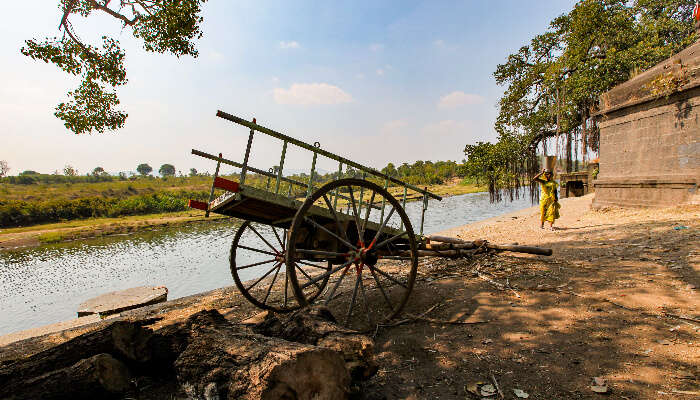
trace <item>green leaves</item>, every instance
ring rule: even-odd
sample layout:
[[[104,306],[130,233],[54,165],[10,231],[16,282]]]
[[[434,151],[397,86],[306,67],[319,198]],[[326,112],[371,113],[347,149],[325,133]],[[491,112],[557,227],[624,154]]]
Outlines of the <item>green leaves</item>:
[[[65,126],[76,134],[87,133],[94,131],[103,133],[105,129],[115,130],[124,126],[127,114],[113,108],[120,103],[115,92],[106,92],[103,86],[89,79],[84,79],[78,89],[67,93],[71,100],[67,103],[60,103],[56,108],[54,115],[64,121]]]
[[[144,48],[148,51],[173,54],[178,57],[185,55],[197,56],[194,40],[201,37],[201,4],[207,0],[121,0],[113,5],[107,0],[59,0],[59,7],[63,12],[59,28],[63,34],[62,38],[52,37],[41,41],[34,39],[27,40],[20,51],[30,58],[54,64],[68,74],[81,77],[81,85],[68,93],[69,101],[57,105],[54,115],[63,121],[65,126],[77,134],[115,130],[124,126],[128,114],[115,108],[119,103],[116,91],[108,89],[127,84],[126,69],[124,63],[125,53],[115,39],[103,35],[100,48],[84,42],[74,33],[70,20],[71,16],[89,17],[96,12],[102,12],[114,18],[126,29],[131,28],[134,36],[143,40]]]
[[[134,36],[144,40],[144,48],[148,51],[162,53],[168,52],[177,56],[190,55],[196,58],[198,54],[193,41],[202,37],[202,33],[199,27],[203,19],[198,15],[201,10],[200,6],[205,0],[181,0],[179,1],[168,1],[154,13],[145,16],[141,15],[138,22],[134,28]]]
[[[499,143],[488,149],[489,157],[473,154],[475,149],[467,147],[468,163],[487,163],[494,188],[509,188],[519,176],[527,174],[534,164],[534,150],[539,143],[559,133],[571,137],[582,133],[586,135],[588,148],[595,150],[598,142],[595,129],[583,129],[591,113],[597,106],[600,96],[611,88],[628,80],[631,76],[651,67],[694,42],[696,36],[693,31],[692,11],[695,1],[689,0],[580,0],[570,12],[554,19],[547,31],[534,37],[528,44],[509,56],[505,63],[497,66],[494,76],[498,84],[507,86],[499,104],[500,108],[495,128],[499,135]]]

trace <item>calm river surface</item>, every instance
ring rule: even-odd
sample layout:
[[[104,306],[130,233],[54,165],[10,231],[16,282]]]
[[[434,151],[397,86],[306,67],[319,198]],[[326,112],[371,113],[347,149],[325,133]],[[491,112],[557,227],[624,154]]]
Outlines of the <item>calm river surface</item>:
[[[228,255],[231,241],[239,222],[232,221],[167,228],[133,234],[44,246],[28,249],[0,252],[0,335],[74,318],[79,304],[88,299],[112,291],[147,285],[165,285],[169,290],[169,300],[235,284],[230,274]],[[430,201],[425,223],[425,233],[433,233],[529,207],[529,195],[511,202],[490,204],[488,193],[475,193],[444,198],[442,202]],[[420,202],[408,203],[406,209],[418,234],[420,221]],[[244,279],[251,279],[261,275],[269,266],[244,270],[250,275]],[[257,261],[251,254],[251,262]]]

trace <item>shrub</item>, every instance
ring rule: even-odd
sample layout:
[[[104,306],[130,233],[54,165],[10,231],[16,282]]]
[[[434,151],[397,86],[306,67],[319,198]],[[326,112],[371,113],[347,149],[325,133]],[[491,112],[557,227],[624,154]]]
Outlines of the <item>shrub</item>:
[[[191,199],[204,200],[208,198],[208,193],[204,191],[187,191],[183,190],[176,192],[162,192],[128,197],[123,199],[95,197],[90,197],[68,200],[64,199],[39,202],[15,201],[0,201],[0,227],[13,227],[95,217],[116,217],[120,216],[182,211],[187,208],[187,200]]]

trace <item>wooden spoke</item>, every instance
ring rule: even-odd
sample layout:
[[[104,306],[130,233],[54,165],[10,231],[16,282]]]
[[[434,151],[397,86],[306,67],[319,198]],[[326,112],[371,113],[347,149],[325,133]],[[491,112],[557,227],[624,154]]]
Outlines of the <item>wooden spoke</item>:
[[[317,268],[325,270],[329,269],[328,268],[323,266],[314,264],[300,260],[295,260],[295,262],[301,264]]]
[[[246,288],[246,291],[249,291],[260,282],[276,269],[278,265],[276,263],[275,266],[258,279],[253,284]]]
[[[273,226],[272,225],[272,230],[276,238],[282,249],[284,249],[284,244],[280,238],[280,237],[276,231],[276,228]]]
[[[375,266],[370,266],[370,268],[374,270],[381,275],[393,282],[407,289],[409,288],[406,285],[380,269]]]
[[[372,191],[372,194],[366,210],[365,217],[363,221],[361,232],[362,232],[362,237],[364,237],[364,235],[367,223],[369,218],[376,193],[375,191]]]
[[[386,302],[390,310],[393,310],[393,305],[392,305],[390,300],[379,280],[375,272],[371,267],[370,269],[371,275],[372,275]]]
[[[319,281],[331,275],[341,269],[351,264],[354,260],[351,260],[339,266],[334,268],[327,272],[316,277],[309,282],[308,282],[303,285],[301,285],[301,289],[304,289],[312,284],[314,284]]]
[[[278,263],[278,265],[271,283],[264,298],[263,303],[263,304],[267,304],[267,300],[270,294],[278,275],[281,267],[283,263]]]
[[[360,281],[361,279],[361,274],[357,274],[357,276],[355,286],[353,292],[352,298],[347,311],[345,322],[345,326],[348,326],[352,312],[356,299]]]
[[[344,277],[347,273],[349,269],[350,268],[346,267],[341,274],[340,278],[338,280],[335,284],[331,291],[329,293],[325,301],[325,305],[329,305],[327,304],[332,300],[334,295],[336,291],[340,285]]]
[[[252,267],[261,265],[276,261],[276,259],[269,259],[271,260],[267,260],[251,264],[245,265],[240,267],[236,267],[236,270],[241,270],[246,269]]]
[[[357,247],[354,246],[349,242],[337,235],[321,225],[317,223],[310,218],[306,217],[305,220],[320,229],[326,232],[334,237],[340,241],[347,246],[353,249],[353,250],[357,250]]]
[[[360,290],[362,296],[365,313],[369,326],[372,326],[372,320],[371,318],[367,300],[364,285],[361,274],[358,277],[359,282]]]
[[[373,239],[372,242],[375,242],[380,236],[382,231],[388,222],[392,215],[396,209],[397,208],[393,207],[392,208],[387,216],[380,226]]]
[[[352,188],[352,186],[348,186],[349,190],[349,193],[353,211],[353,214],[358,235],[359,240],[363,243],[364,243],[364,241],[360,231],[361,228],[357,209],[355,200]]]
[[[237,247],[240,248],[264,254],[275,256],[278,256],[276,255],[278,254],[267,251],[254,248],[242,245],[239,244]]]
[[[327,196],[324,193],[323,198],[335,221],[339,232],[341,232],[347,242],[349,243],[349,239],[346,232],[342,227],[342,224],[341,224],[336,212]]]
[[[385,240],[373,246],[373,249],[377,250],[378,249],[385,246],[390,243],[403,236],[408,232],[404,231],[403,232]]]
[[[273,246],[254,228],[253,224],[250,224],[249,227],[254,233],[276,253],[278,253],[277,249]]]
[[[296,252],[314,255],[323,255],[333,257],[342,257],[347,256],[347,254],[320,250],[302,249],[296,249]]]
[[[310,283],[312,283],[320,290],[322,290],[322,288],[317,282],[319,281],[314,281],[304,270],[295,263],[295,267],[308,279],[309,279]]]

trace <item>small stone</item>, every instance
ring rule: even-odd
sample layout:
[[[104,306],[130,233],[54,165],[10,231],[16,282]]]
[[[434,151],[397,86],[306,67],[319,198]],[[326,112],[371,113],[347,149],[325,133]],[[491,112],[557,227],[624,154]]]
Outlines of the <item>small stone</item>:
[[[608,393],[608,388],[606,380],[602,377],[595,377],[591,380],[593,381],[591,387],[590,387],[593,392],[600,393]]]
[[[480,394],[485,397],[487,397],[494,396],[497,392],[494,386],[490,384],[487,384],[480,387]]]

